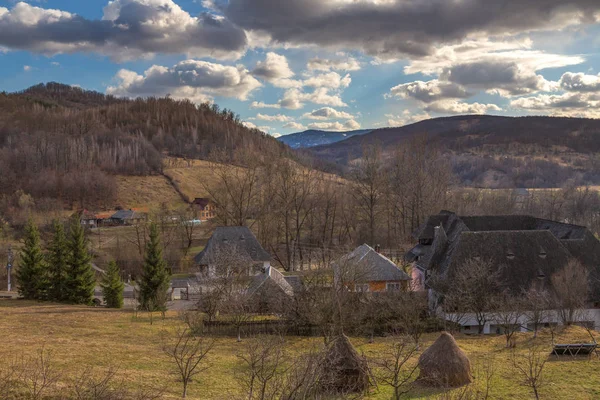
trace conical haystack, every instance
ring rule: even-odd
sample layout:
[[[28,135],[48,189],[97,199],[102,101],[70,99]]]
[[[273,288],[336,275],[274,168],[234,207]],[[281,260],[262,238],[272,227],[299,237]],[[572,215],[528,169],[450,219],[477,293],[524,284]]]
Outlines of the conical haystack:
[[[329,393],[355,393],[365,391],[370,385],[370,376],[366,360],[360,356],[347,337],[342,334],[331,341],[323,357],[321,365],[322,391]]]
[[[466,355],[458,346],[453,336],[446,332],[442,332],[439,338],[427,349],[423,353],[419,359],[420,374],[418,380],[422,383],[429,386],[444,387],[455,387],[464,385],[471,382],[471,373],[470,362]]]

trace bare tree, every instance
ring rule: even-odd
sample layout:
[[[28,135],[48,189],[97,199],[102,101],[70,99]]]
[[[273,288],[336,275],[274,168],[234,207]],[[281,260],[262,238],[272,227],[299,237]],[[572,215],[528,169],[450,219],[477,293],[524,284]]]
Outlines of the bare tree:
[[[534,334],[534,338],[536,338],[539,330],[548,319],[551,305],[551,301],[549,293],[544,290],[539,290],[532,287],[525,294],[523,298],[524,304],[524,308],[526,311],[526,316],[528,321],[532,326]]]
[[[354,168],[352,176],[352,189],[351,193],[357,205],[357,209],[362,220],[366,222],[368,235],[367,239],[370,245],[375,245],[375,230],[379,216],[382,211],[382,200],[385,190],[386,180],[384,170],[384,166],[380,146],[376,145],[371,145],[363,147],[363,157]]]
[[[410,362],[417,351],[417,347],[413,344],[409,344],[409,340],[401,338],[399,340],[391,342],[387,347],[383,357],[375,360],[373,363],[378,367],[379,371],[378,377],[381,382],[392,387],[393,391],[393,400],[399,400],[404,395],[410,391],[410,386],[414,375],[418,368],[417,362]]]
[[[274,337],[259,337],[248,340],[241,353],[237,355],[245,367],[243,372],[238,378],[244,389],[248,400],[268,400],[280,398],[284,374],[285,372],[283,364],[285,357],[282,338]]]
[[[497,304],[494,298],[501,286],[501,270],[494,269],[492,261],[471,258],[460,265],[453,271],[452,280],[452,284],[448,289],[453,296],[459,296],[463,298],[468,311],[474,314],[478,324],[478,333],[482,334],[485,326],[493,312],[494,308]]]
[[[544,369],[547,358],[547,352],[538,344],[534,342],[527,350],[526,354],[521,354],[513,350],[511,356],[512,365],[519,378],[519,384],[531,389],[536,399],[539,400],[540,396],[539,391],[545,382],[544,377]]]
[[[185,329],[177,328],[172,338],[169,339],[169,333],[165,334],[166,338],[163,344],[163,351],[170,359],[175,364],[177,372],[182,381],[183,387],[182,398],[186,398],[187,394],[188,386],[192,379],[207,369],[206,363],[206,359],[214,344],[213,340],[191,335],[190,330],[186,328]]]
[[[555,307],[561,320],[564,325],[571,325],[579,319],[580,315],[588,300],[589,288],[588,271],[578,260],[572,259],[560,270],[552,275],[551,279],[555,295]]]
[[[523,301],[519,298],[505,292],[503,295],[497,297],[496,311],[492,317],[493,319],[500,328],[505,337],[505,344],[507,348],[511,347],[515,347],[514,338],[515,333],[520,331],[521,325],[521,320],[524,316]]]

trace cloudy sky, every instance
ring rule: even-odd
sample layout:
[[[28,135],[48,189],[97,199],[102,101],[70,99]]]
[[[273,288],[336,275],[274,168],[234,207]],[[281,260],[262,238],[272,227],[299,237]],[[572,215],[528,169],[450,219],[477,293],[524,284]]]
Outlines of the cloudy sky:
[[[197,101],[213,101],[238,113],[249,126],[256,126],[274,135],[287,134],[308,128],[336,130],[397,126],[432,117],[460,114],[485,113],[501,115],[560,115],[600,117],[600,0],[147,0],[31,0],[27,2],[0,0],[0,90],[17,91],[40,82],[56,81],[119,96],[169,96]]]

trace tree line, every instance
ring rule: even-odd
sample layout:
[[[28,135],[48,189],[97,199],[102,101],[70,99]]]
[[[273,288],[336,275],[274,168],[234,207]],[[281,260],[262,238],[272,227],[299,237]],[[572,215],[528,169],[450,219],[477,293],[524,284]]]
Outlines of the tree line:
[[[95,288],[97,283],[96,274],[92,266],[92,257],[88,250],[88,243],[84,229],[77,219],[70,221],[67,233],[63,224],[56,219],[53,223],[53,234],[44,249],[37,226],[30,220],[26,225],[22,248],[19,254],[16,271],[16,277],[18,293],[22,298],[30,300],[62,302],[71,304],[94,305]],[[157,224],[152,222],[149,227],[148,239],[146,243],[141,277],[134,284],[135,300],[140,308],[150,312],[159,311],[166,312],[170,286],[170,273],[165,262]],[[106,306],[112,308],[122,308],[124,303],[124,284],[121,271],[116,262],[112,259],[103,273],[99,283]]]

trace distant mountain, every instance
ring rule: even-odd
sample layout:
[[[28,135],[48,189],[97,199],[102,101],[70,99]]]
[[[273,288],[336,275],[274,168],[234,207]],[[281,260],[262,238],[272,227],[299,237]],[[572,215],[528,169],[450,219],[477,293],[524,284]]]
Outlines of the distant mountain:
[[[600,160],[597,155],[600,151],[600,119],[553,117],[511,117],[480,115],[469,115],[431,119],[400,127],[376,129],[367,134],[329,144],[312,147],[307,151],[321,159],[341,165],[346,165],[361,157],[363,144],[376,143],[382,146],[384,152],[389,152],[416,136],[425,134],[429,144],[438,146],[451,161],[455,172],[464,184],[485,187],[553,187],[572,182],[582,184],[600,182]]]
[[[373,130],[368,129],[359,130],[340,132],[317,130],[308,130],[279,137],[278,140],[295,149],[300,148],[306,148],[334,143],[347,139],[354,136],[365,135]]]

